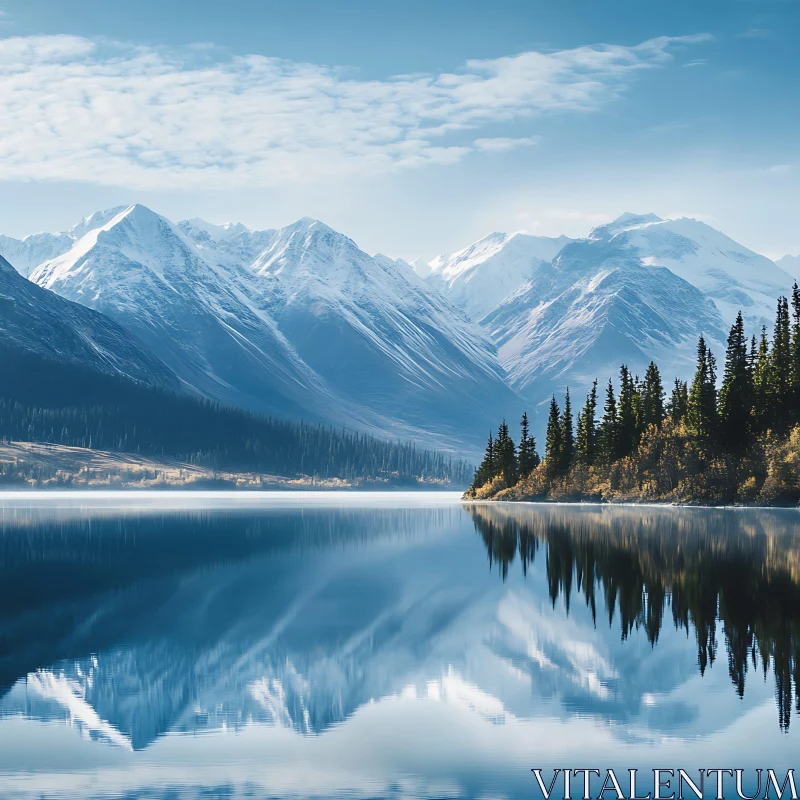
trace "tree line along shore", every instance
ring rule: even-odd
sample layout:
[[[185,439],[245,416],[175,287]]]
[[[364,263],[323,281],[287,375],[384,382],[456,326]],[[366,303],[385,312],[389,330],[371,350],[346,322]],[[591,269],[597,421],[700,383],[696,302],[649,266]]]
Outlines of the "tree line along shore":
[[[522,416],[519,439],[516,444],[504,420],[495,435],[490,435],[485,454],[464,497],[473,500],[664,502],[695,504],[796,505],[800,502],[800,290],[795,282],[790,300],[780,296],[771,338],[764,326],[758,336],[747,337],[741,312],[729,332],[721,381],[718,386],[716,359],[701,335],[698,342],[696,371],[690,383],[675,379],[668,397],[657,365],[651,361],[642,380],[622,364],[616,389],[612,379],[605,388],[602,415],[598,420],[598,384],[596,379],[575,417],[568,389],[561,405],[551,398],[543,459],[531,434],[527,414]]]

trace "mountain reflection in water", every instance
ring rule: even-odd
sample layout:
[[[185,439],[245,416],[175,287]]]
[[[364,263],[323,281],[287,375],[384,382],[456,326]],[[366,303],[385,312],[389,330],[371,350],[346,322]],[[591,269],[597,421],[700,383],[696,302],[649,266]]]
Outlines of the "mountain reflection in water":
[[[800,515],[793,511],[459,504],[453,496],[297,496],[284,500],[131,504],[0,503],[0,796],[83,796],[132,796],[184,796],[193,785],[197,796],[480,796],[531,796],[530,766],[563,766],[587,758],[603,766],[707,765],[739,747],[740,759],[770,758],[769,767],[791,762],[797,747],[798,625],[800,609]],[[56,763],[78,731],[87,745],[67,768]],[[59,747],[50,746],[55,727],[63,733]]]

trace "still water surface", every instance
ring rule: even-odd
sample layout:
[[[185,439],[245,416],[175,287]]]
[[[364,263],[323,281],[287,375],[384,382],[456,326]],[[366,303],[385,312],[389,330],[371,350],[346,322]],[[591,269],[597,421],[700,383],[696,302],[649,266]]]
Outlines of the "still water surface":
[[[0,797],[540,797],[529,770],[540,768],[800,768],[800,514],[796,511],[460,504],[455,494],[292,494],[286,495],[0,496]]]

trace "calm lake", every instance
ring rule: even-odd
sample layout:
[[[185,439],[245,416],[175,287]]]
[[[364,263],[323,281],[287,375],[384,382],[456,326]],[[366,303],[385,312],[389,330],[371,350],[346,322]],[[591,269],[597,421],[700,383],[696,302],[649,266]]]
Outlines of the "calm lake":
[[[0,495],[0,796],[17,798],[336,797],[540,797],[531,768],[638,768],[800,768],[800,512],[792,510],[728,510],[507,504],[462,505],[454,494],[346,494],[163,495]]]

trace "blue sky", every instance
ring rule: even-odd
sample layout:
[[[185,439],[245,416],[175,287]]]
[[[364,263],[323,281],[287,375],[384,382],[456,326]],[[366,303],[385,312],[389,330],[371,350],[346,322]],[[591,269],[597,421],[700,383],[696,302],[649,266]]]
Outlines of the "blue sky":
[[[14,235],[66,227],[97,208],[139,201],[174,219],[198,215],[213,221],[241,220],[252,227],[274,227],[304,216],[319,217],[369,250],[412,258],[458,248],[495,229],[578,236],[624,211],[697,216],[758,251],[773,255],[800,252],[800,0],[744,0],[655,3],[608,0],[456,2],[279,0],[109,3],[105,0],[0,0],[0,102],[5,110],[0,126],[0,231]]]

